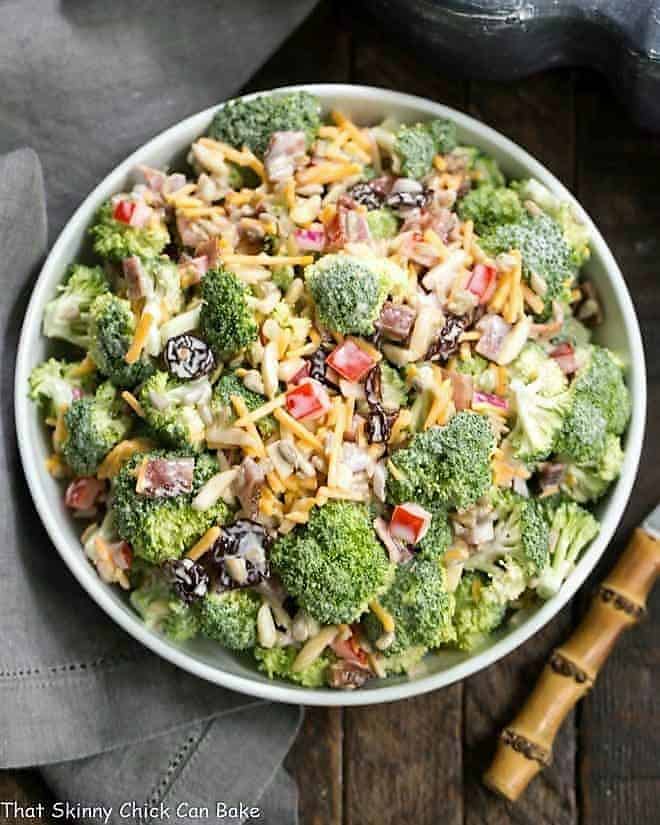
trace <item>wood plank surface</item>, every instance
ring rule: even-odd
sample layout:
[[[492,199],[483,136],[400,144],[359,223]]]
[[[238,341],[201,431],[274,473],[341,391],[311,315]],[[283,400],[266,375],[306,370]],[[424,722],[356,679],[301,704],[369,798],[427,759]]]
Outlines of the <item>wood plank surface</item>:
[[[659,266],[660,186],[660,136],[647,134],[633,126],[602,80],[589,73],[580,73],[577,89],[578,131],[578,195],[613,250],[630,289],[642,327],[647,359],[649,399],[647,429],[642,466],[624,519],[601,567],[609,566],[625,544],[625,538],[660,498],[660,418],[656,412],[660,403],[660,289]],[[660,680],[660,658],[658,644],[660,633],[660,589],[651,596],[648,617],[625,637],[611,656],[592,693],[583,704],[581,717],[579,783],[583,825],[626,825],[634,823],[650,824],[660,822],[660,706],[657,699]]]

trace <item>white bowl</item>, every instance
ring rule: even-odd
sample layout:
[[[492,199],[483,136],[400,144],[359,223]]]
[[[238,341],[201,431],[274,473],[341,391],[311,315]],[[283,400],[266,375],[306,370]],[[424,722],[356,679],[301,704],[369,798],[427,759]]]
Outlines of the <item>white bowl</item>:
[[[406,122],[440,116],[456,122],[462,143],[475,144],[497,159],[508,177],[535,177],[561,198],[572,201],[592,229],[592,256],[585,270],[598,286],[607,320],[598,331],[598,341],[616,350],[626,361],[632,401],[632,418],[625,440],[625,458],[621,476],[599,508],[601,530],[557,596],[494,635],[483,649],[471,655],[446,651],[428,656],[428,674],[412,679],[372,680],[363,689],[353,692],[301,688],[262,676],[247,657],[236,656],[206,639],[177,645],[146,627],[117,588],[104,584],[83,554],[79,539],[79,525],[73,522],[63,504],[61,487],[44,469],[49,446],[35,406],[27,398],[28,377],[33,366],[45,358],[49,345],[40,332],[44,305],[51,298],[68,264],[76,258],[94,213],[101,202],[128,185],[135,165],[165,166],[184,151],[194,139],[206,130],[217,107],[210,108],[181,122],[154,138],[119,165],[84,201],[63,230],[46,261],[34,289],[24,321],[16,364],[15,405],[17,433],[24,469],[34,501],[49,534],[68,567],[95,601],[123,628],[157,654],[197,676],[244,693],[277,701],[315,705],[364,705],[390,701],[421,694],[456,682],[500,659],[542,628],[573,595],[602,555],[623,513],[635,478],[643,437],[646,403],[644,354],[637,320],[622,274],[601,235],[563,185],[529,154],[503,136],[474,119],[449,108],[417,97],[369,87],[324,84],[299,87],[318,95],[326,109],[340,108],[359,123],[372,124],[389,115]]]

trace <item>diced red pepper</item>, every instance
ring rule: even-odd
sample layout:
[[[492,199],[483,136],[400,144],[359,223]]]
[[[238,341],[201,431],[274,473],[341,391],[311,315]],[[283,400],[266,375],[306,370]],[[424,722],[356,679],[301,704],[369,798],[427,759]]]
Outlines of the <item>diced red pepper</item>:
[[[411,545],[415,545],[424,537],[431,523],[432,515],[418,504],[408,502],[396,506],[393,512],[389,528],[390,533],[393,537]]]
[[[479,303],[484,304],[491,298],[495,288],[497,272],[496,268],[483,264],[476,264],[473,270],[469,281],[467,285],[467,289],[479,298]]]
[[[347,380],[356,382],[362,379],[376,363],[375,359],[364,350],[351,340],[347,339],[333,350],[327,358],[326,363],[330,366],[340,375]]]
[[[318,382],[312,379],[305,379],[286,393],[286,409],[296,420],[312,420],[323,416],[332,407],[329,397],[323,386]]]
[[[136,207],[136,203],[132,201],[122,200],[118,200],[114,206],[112,215],[115,220],[128,224],[130,224],[130,222]]]
[[[83,477],[73,480],[68,486],[65,493],[65,505],[71,509],[83,511],[91,509],[96,503],[98,499],[105,490],[105,483],[94,477]]]

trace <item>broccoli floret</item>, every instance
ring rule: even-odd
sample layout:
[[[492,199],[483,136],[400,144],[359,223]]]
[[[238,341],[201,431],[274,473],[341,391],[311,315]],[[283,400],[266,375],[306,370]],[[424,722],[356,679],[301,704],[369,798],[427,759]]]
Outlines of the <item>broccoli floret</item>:
[[[87,349],[90,343],[89,324],[90,309],[96,298],[109,290],[109,283],[101,267],[91,267],[75,264],[70,267],[63,283],[59,285],[56,296],[46,306],[44,311],[43,330],[45,336],[65,340],[75,345]]]
[[[135,329],[136,321],[129,302],[111,293],[107,293],[98,297],[92,305],[90,315],[90,334],[89,353],[101,373],[109,378],[114,385],[123,388],[131,388],[143,381],[154,372],[154,367],[145,355],[131,365],[126,362],[125,357],[130,347]]]
[[[147,454],[136,454],[125,463],[114,481],[111,504],[115,524],[120,537],[131,544],[136,555],[153,564],[158,564],[170,558],[179,558],[214,524],[220,524],[227,519],[228,509],[222,500],[207,510],[195,510],[191,505],[192,499],[207,480],[219,471],[216,459],[212,456],[204,453],[196,456],[192,492],[171,497],[150,497],[136,492],[136,471],[146,457],[180,458],[180,454],[157,451]]]
[[[294,279],[295,273],[293,266],[288,265],[284,266],[276,267],[272,269],[272,280],[274,284],[282,293],[286,293]]]
[[[539,575],[535,590],[542,599],[549,599],[558,592],[562,584],[574,568],[581,552],[599,532],[599,524],[592,514],[575,503],[563,503],[557,509],[552,520],[550,552],[549,560]]]
[[[588,399],[580,394],[576,394],[558,436],[555,448],[558,453],[578,465],[593,465],[599,462],[605,448],[607,433],[607,423],[598,406]]]
[[[372,267],[362,259],[343,254],[325,255],[317,263],[307,266],[305,270],[305,279],[315,303],[321,324],[331,330],[344,334],[370,335],[375,331],[374,323],[378,318],[387,293],[388,286],[383,277]]]
[[[428,508],[432,516],[430,524],[425,536],[417,543],[415,557],[419,559],[438,559],[442,557],[452,542],[452,530],[449,521],[446,508],[436,503],[431,503]]]
[[[401,173],[406,177],[420,179],[431,171],[434,157],[437,153],[435,140],[427,124],[419,123],[412,125],[402,125],[397,132],[394,151],[399,161]]]
[[[590,234],[588,226],[580,221],[569,203],[563,202],[539,182],[533,179],[529,179],[516,183],[515,187],[523,201],[529,200],[533,202],[556,221],[562,228],[566,241],[571,248],[573,261],[578,268],[583,265],[590,256]]]
[[[333,660],[332,655],[326,652],[317,658],[312,664],[300,671],[293,671],[292,666],[299,651],[294,647],[276,647],[268,649],[257,646],[253,652],[258,664],[258,668],[271,679],[284,679],[309,688],[318,688],[327,684],[328,669]]]
[[[186,404],[183,397],[188,387],[186,383],[172,378],[165,372],[157,371],[141,387],[138,398],[143,411],[146,422],[160,440],[168,447],[197,450],[202,448],[205,436],[205,425],[195,405]]]
[[[456,644],[461,650],[471,651],[478,647],[490,633],[503,623],[507,610],[507,603],[487,580],[478,573],[465,573],[461,578],[455,594],[455,608],[453,622],[456,635]]]
[[[385,656],[380,656],[380,663],[387,675],[395,674],[407,673],[421,661],[428,651],[426,647],[420,646],[406,648],[401,654]]]
[[[214,387],[211,405],[213,415],[221,417],[229,426],[237,418],[231,400],[231,396],[237,396],[243,399],[247,408],[251,412],[266,403],[266,398],[260,394],[249,390],[239,378],[232,371],[223,374]],[[278,425],[275,419],[271,414],[258,420],[256,425],[262,437],[268,439],[276,430]]]
[[[170,315],[179,314],[184,308],[185,300],[179,272],[176,263],[166,256],[162,255],[140,262],[149,280],[149,287],[147,298],[148,304],[156,304],[159,309],[162,304]]]
[[[509,558],[515,561],[524,571],[527,577],[539,572],[547,562],[549,539],[549,525],[546,515],[546,510],[538,500],[520,496],[508,491],[498,491],[495,497],[497,520],[494,527],[494,538],[481,546],[478,551],[470,556],[465,565],[466,570],[478,570],[491,576],[495,574],[498,563]]]
[[[529,343],[511,366],[512,379],[510,385],[516,416],[515,426],[507,439],[515,456],[524,462],[533,463],[547,458],[553,450],[555,442],[571,404],[571,393],[566,387],[566,380],[556,361],[547,356],[538,345]]]
[[[450,152],[457,146],[456,129],[455,124],[446,120],[436,119],[427,122],[400,126],[397,132],[394,147],[394,152],[398,159],[401,171],[404,176],[418,179],[423,177],[431,171],[433,160],[436,154],[445,154]]]
[[[369,211],[367,214],[367,222],[371,238],[377,240],[389,239],[395,237],[399,230],[399,220],[391,209],[383,206],[382,208]]]
[[[200,627],[202,634],[233,650],[244,650],[255,647],[257,643],[257,616],[261,603],[261,598],[253,591],[245,589],[220,592],[213,592],[206,595],[200,605]]]
[[[621,465],[619,436],[627,424],[631,409],[629,392],[624,382],[621,369],[611,353],[602,347],[591,346],[579,353],[582,364],[571,386],[571,405],[556,442],[555,449],[561,461],[569,465],[564,483],[567,488],[575,491],[574,497],[580,501],[596,499],[605,492],[609,483],[617,477]]]
[[[471,190],[459,202],[457,212],[463,221],[472,220],[476,231],[480,236],[503,224],[515,223],[523,217],[524,211],[517,194],[512,190],[501,186],[497,187],[487,184]]]
[[[112,448],[125,437],[131,427],[131,419],[125,412],[125,406],[119,397],[116,388],[106,381],[97,390],[94,396],[89,396],[73,400],[64,416],[66,435],[62,445],[63,457],[77,476],[86,476],[94,474],[103,459]]]
[[[619,476],[624,457],[619,436],[609,433],[605,439],[605,443],[598,462],[589,466],[583,466],[573,463],[567,464],[560,485],[561,491],[579,503],[584,503],[597,500],[603,496],[613,481]]]
[[[382,360],[380,364],[381,386],[381,392],[382,404],[385,410],[394,412],[407,405],[408,395],[408,390],[405,382],[398,370]]]
[[[131,592],[130,599],[131,604],[140,615],[148,627],[162,632],[174,641],[184,641],[195,637],[199,631],[199,619],[196,611],[173,593],[163,573],[161,568],[153,568],[145,575],[141,585]]]
[[[85,392],[92,391],[94,380],[94,373],[80,374],[81,362],[68,363],[51,357],[46,361],[34,367],[29,377],[29,397],[36,402],[45,418],[55,418],[61,409],[69,407],[73,400]]]
[[[247,289],[235,275],[221,267],[207,272],[202,282],[202,305],[200,317],[200,330],[217,356],[222,358],[240,351],[256,339],[258,332],[258,328],[252,312],[247,303]]]
[[[458,143],[457,136],[457,129],[455,123],[449,120],[437,118],[427,122],[427,127],[434,140],[437,154],[447,154],[451,152],[456,148]]]
[[[495,159],[472,146],[457,146],[452,153],[452,158],[465,167],[470,174],[471,188],[473,189],[482,186],[502,187],[506,185],[506,179]]]
[[[387,475],[387,499],[394,504],[412,501],[430,507],[434,502],[463,510],[486,493],[492,482],[490,462],[495,445],[495,438],[487,419],[479,414],[465,411],[455,414],[445,427],[434,427],[415,435],[408,447],[396,450],[390,458],[395,470]]]
[[[454,635],[451,621],[454,607],[454,597],[447,592],[445,570],[440,560],[420,559],[416,558],[397,566],[392,585],[379,601],[394,619],[395,637],[392,643],[384,652],[385,657],[400,654],[412,647],[435,648],[454,639]],[[363,621],[369,639],[376,641],[383,633],[382,625],[374,613],[369,613]]]
[[[518,249],[522,255],[523,275],[528,282],[534,272],[537,281],[542,281],[545,286],[545,291],[543,295],[544,309],[539,318],[546,319],[552,314],[552,304],[555,300],[561,303],[568,303],[570,299],[570,291],[576,276],[576,269],[570,248],[564,238],[561,227],[550,217],[544,214],[534,217],[526,213],[518,221],[497,226],[482,236],[481,241],[483,248],[492,255],[508,252],[513,249]]]
[[[271,563],[282,579],[288,592],[296,598],[301,608],[322,624],[351,623],[367,609],[368,604],[387,584],[393,570],[384,549],[376,537],[368,508],[360,504],[342,501],[334,501],[313,510],[307,524],[280,538],[271,550]]]
[[[225,142],[239,149],[246,145],[257,155],[262,157],[266,150],[272,133],[278,131],[304,131],[307,137],[308,144],[316,137],[320,123],[320,103],[316,97],[306,92],[290,92],[292,93],[263,95],[247,100],[241,99],[229,102],[216,113],[209,129],[209,135],[214,139]]]
[[[487,360],[478,354],[471,352],[469,356],[470,357],[457,359],[455,367],[457,372],[475,377],[479,376],[490,366]]]
[[[631,412],[631,404],[630,395],[625,383],[622,368],[613,353],[605,348],[593,345],[589,348],[572,385],[576,397],[588,399],[599,409],[606,421],[607,431],[619,436],[623,433],[628,423]]]
[[[96,216],[96,222],[90,227],[89,232],[93,239],[93,249],[101,257],[118,262],[127,257],[135,255],[144,259],[159,255],[170,241],[170,237],[167,228],[164,223],[151,223],[142,227],[135,227],[121,221],[116,220],[113,216],[113,205],[111,201],[107,201],[99,209]]]

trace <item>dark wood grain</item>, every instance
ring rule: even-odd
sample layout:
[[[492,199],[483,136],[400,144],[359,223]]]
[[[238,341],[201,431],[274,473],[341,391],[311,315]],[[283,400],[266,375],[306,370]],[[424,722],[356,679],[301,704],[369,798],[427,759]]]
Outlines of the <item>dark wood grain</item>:
[[[555,744],[553,765],[535,781],[515,807],[497,798],[482,785],[481,777],[492,755],[497,731],[511,720],[540,671],[549,653],[568,631],[571,623],[571,611],[569,607],[540,633],[502,661],[467,681],[464,688],[465,794],[466,825],[504,825],[512,822],[533,825],[572,825],[577,822],[575,791],[575,768],[576,734],[573,716],[568,718]],[[575,160],[574,74],[567,70],[545,73],[511,85],[493,84],[486,81],[471,82],[469,93],[469,111],[522,146],[543,163],[570,188],[574,188]]]
[[[400,702],[366,708],[349,709],[345,710],[345,825],[398,825],[402,822],[457,825],[463,822],[463,801],[461,747],[462,714],[461,709],[462,686],[458,685],[431,694]]]
[[[642,467],[621,527],[605,558],[604,567],[622,550],[629,530],[658,502],[660,487],[660,420],[655,411],[660,403],[660,295],[658,272],[660,201],[658,174],[660,167],[660,137],[646,134],[632,126],[603,83],[593,75],[584,73],[579,76],[577,89],[578,123],[578,196],[596,222],[616,256],[632,294],[642,326],[648,366],[649,414]],[[660,821],[660,709],[656,694],[660,681],[660,656],[657,641],[660,634],[660,592],[656,591],[649,601],[649,616],[618,645],[581,710],[579,770],[580,799],[583,825],[626,825],[633,822],[648,825]]]
[[[297,780],[299,793],[299,805],[302,825],[342,825],[343,819],[343,711],[339,709],[308,708],[302,729],[286,761],[286,767]]]

